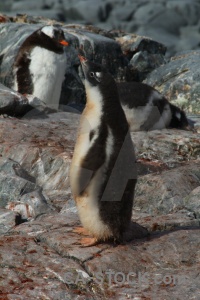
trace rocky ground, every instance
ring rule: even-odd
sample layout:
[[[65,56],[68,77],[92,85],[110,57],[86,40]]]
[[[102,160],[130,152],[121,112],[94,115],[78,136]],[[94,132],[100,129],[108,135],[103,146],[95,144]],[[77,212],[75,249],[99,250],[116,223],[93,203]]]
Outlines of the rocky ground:
[[[51,114],[46,118],[31,119],[1,118],[0,151],[1,155],[0,166],[0,192],[1,202],[0,219],[1,243],[0,299],[157,299],[199,299],[200,293],[199,285],[200,209],[199,202],[200,188],[200,134],[176,130],[169,130],[131,133],[136,149],[139,175],[132,220],[143,227],[135,226],[136,238],[128,244],[115,246],[111,243],[100,244],[89,248],[81,248],[79,235],[73,232],[74,227],[80,225],[75,206],[70,192],[68,172],[76,136],[79,115],[65,112]]]

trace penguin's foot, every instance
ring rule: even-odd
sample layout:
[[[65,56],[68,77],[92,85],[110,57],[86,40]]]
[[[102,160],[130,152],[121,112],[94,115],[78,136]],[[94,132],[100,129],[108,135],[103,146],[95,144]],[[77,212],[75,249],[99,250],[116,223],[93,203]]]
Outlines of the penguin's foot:
[[[77,233],[81,235],[89,235],[88,231],[83,227],[74,227],[72,231],[73,233]]]
[[[95,238],[87,237],[89,238],[82,238],[80,242],[82,247],[88,247],[97,245],[99,241]]]

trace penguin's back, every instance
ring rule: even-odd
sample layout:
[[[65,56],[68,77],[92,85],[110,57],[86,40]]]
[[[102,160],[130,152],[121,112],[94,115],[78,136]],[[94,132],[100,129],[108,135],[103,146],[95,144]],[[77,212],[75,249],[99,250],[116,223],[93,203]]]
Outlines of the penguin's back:
[[[172,116],[170,105],[166,98],[156,90],[150,86],[143,83],[135,82],[127,82],[118,84],[118,89],[120,97],[121,104],[126,116],[128,122],[130,126],[130,130],[135,131],[160,129],[168,127],[170,123]]]
[[[187,130],[193,130],[194,128],[193,124],[187,117],[184,111],[178,107],[169,102],[162,94],[152,87],[144,83],[134,82],[126,82],[122,83],[117,83],[121,104],[124,111],[131,130],[136,131],[144,130],[144,131],[160,129],[169,128],[175,128]]]

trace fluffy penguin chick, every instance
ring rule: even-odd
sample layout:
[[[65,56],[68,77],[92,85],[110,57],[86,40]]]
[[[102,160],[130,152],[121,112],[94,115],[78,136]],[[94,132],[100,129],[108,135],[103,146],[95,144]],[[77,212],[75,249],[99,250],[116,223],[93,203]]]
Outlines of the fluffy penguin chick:
[[[147,84],[136,82],[127,82],[125,83],[118,83],[117,85],[121,103],[123,109],[126,115],[131,131],[149,130],[153,130],[167,128],[176,128],[188,130],[192,130],[192,124],[190,124],[185,114],[181,109],[170,103],[168,101],[164,96],[155,89]]]
[[[60,27],[47,25],[32,33],[21,45],[15,60],[13,68],[14,80],[14,84],[12,88],[22,94],[32,94],[44,102],[49,106],[58,107],[61,91],[62,83],[64,79],[66,64],[66,55],[63,48],[69,44],[65,39],[63,30]]]
[[[70,171],[70,182],[73,196],[75,200],[82,225],[93,238],[91,239],[82,239],[82,244],[86,246],[95,244],[99,241],[104,241],[111,238],[118,242],[122,242],[127,238],[127,234],[131,220],[133,200],[137,174],[136,169],[134,147],[130,136],[128,124],[123,110],[120,103],[116,85],[114,80],[110,74],[100,65],[87,61],[84,57],[79,56],[84,74],[85,78],[86,100],[86,106],[81,116],[80,125],[71,166]]]

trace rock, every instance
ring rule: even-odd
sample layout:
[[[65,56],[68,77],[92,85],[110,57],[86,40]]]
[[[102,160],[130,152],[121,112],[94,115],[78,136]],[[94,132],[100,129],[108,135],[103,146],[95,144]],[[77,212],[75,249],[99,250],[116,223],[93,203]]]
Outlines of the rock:
[[[8,203],[9,202],[13,202],[19,199],[19,197],[25,194],[34,190],[37,186],[33,178],[24,170],[21,167],[18,163],[14,161],[9,159],[1,158],[0,161],[0,194],[1,196],[0,207],[5,208]]]
[[[119,42],[121,46],[123,52],[129,61],[129,67],[133,74],[135,73],[135,80],[140,81],[144,80],[148,74],[153,70],[166,62],[165,56],[166,48],[164,45],[146,37],[144,37],[132,34],[122,34],[122,36],[114,38]]]
[[[0,208],[6,208],[15,212],[15,213],[9,215],[7,210],[6,214],[6,219],[12,217],[15,221],[17,225],[17,223],[29,218],[34,218],[43,213],[48,213],[51,209],[41,191],[36,184],[35,178],[28,174],[28,172],[23,169],[20,164],[16,162],[11,159],[0,158]],[[1,226],[7,227],[0,219]]]
[[[6,234],[8,232],[17,225],[19,225],[21,222],[21,216],[17,213],[7,209],[0,208],[0,235]]]
[[[143,36],[147,36],[167,46],[167,57],[174,55],[177,51],[184,50],[199,49],[198,41],[199,33],[199,9],[200,5],[199,0],[190,0],[180,1],[164,0],[160,2],[153,0],[145,1],[143,0],[134,2],[130,0],[122,1],[115,0],[109,1],[100,1],[94,5],[93,1],[89,0],[85,1],[67,0],[58,1],[54,0],[50,1],[37,1],[37,4],[32,1],[8,1],[0,0],[1,8],[1,12],[7,12],[12,20],[15,19],[15,13],[22,13],[31,14],[36,17],[28,17],[29,21],[36,23],[39,18],[42,20],[41,16],[70,24],[76,23],[83,24],[91,24],[108,30],[117,29]]]
[[[66,21],[65,14],[65,10],[62,1],[42,1],[38,0],[36,4],[34,1],[17,1],[16,3],[14,0],[10,8],[10,11],[13,12],[12,15],[19,14],[30,14],[30,10],[33,16],[41,16],[59,21]]]
[[[164,44],[167,46],[167,58],[181,50],[199,49],[199,45],[195,42],[198,35],[198,30],[194,27],[190,35],[190,41],[188,36],[187,40],[181,33],[187,30],[188,26],[196,26],[198,20],[200,3],[197,1],[188,1],[162,1],[162,4],[155,1],[150,1],[147,3],[144,2],[139,6],[135,9],[135,13],[131,21],[124,25],[123,29],[129,32],[133,32],[139,35],[143,35],[147,36]]]
[[[0,114],[7,114],[13,116],[18,116],[18,117],[23,115],[29,111],[31,110],[31,108],[29,104],[28,99],[19,93],[8,88],[1,84],[0,85]]]
[[[200,114],[199,97],[200,97],[199,76],[199,70],[198,66],[199,62],[200,52],[199,50],[197,51],[190,51],[178,55],[173,57],[169,62],[164,65],[159,67],[150,73],[146,78],[145,83],[151,85],[157,89],[167,97],[170,101],[176,105],[181,107],[189,112]]]
[[[114,299],[125,299],[133,297],[140,299],[147,298],[151,299],[156,297],[170,299],[168,295],[175,297],[190,297],[191,293],[191,286],[193,286],[193,295],[198,295],[199,290],[197,277],[198,269],[198,254],[194,249],[199,246],[198,230],[187,230],[177,231],[162,235],[158,235],[152,236],[149,241],[138,241],[127,246],[119,246],[111,250],[107,249],[97,257],[84,263],[89,273],[93,275],[97,282],[101,284],[102,288],[107,289]],[[187,247],[188,251],[184,252]]]
[[[153,11],[153,15],[149,16],[150,22],[152,27],[156,28],[159,27],[168,32],[172,34],[177,35],[179,34],[179,28],[183,27],[187,25],[187,21],[186,21],[184,16],[180,14],[180,7],[174,5],[174,7],[168,7],[168,9],[165,8],[164,5],[160,4],[162,6],[159,12],[155,10],[153,10],[152,9],[152,4],[150,4],[149,7],[149,11],[151,12]],[[144,6],[143,8],[143,14],[145,11]],[[148,6],[147,4],[146,7]],[[148,20],[148,15],[147,18]],[[147,21],[146,24],[147,26]]]
[[[0,23],[5,23],[10,22],[10,18],[9,17],[4,15],[0,13]]]
[[[132,221],[133,220],[148,229],[149,232],[157,232],[170,231],[183,229],[188,228],[198,228],[200,225],[200,219],[196,217],[195,213],[191,212],[186,209],[182,209],[176,212],[171,213],[162,215],[156,214],[152,217],[152,215],[147,213],[141,213],[141,211],[136,209],[134,209],[132,217]]]
[[[184,166],[164,172],[160,174],[148,175],[143,176],[139,178],[139,181],[136,187],[136,192],[134,206],[138,210],[151,214],[151,215],[166,214],[186,208],[190,207],[191,212],[191,208],[196,209],[193,214],[198,214],[199,208],[197,204],[195,208],[195,202],[192,206],[187,205],[186,207],[183,199],[199,186],[200,186],[200,162],[196,161]]]
[[[0,139],[2,148],[0,150],[3,157],[8,157],[17,162],[35,178],[37,178],[37,186],[43,187],[43,190],[51,195],[51,201],[58,201],[56,196],[62,194],[65,199],[69,185],[68,171],[75,140],[75,130],[77,126],[79,118],[78,114],[66,113],[51,114],[46,118],[40,118],[29,119],[25,118],[20,120],[16,119],[0,119],[1,127],[1,132]],[[32,191],[36,189],[35,184],[32,190]],[[9,140],[7,140],[7,136],[9,136]]]
[[[141,51],[134,55],[130,61],[130,67],[132,70],[137,69],[138,73],[138,79],[140,82],[144,80],[146,78],[147,74],[164,63],[165,61],[162,55],[158,54],[150,54],[146,51],[141,52]]]
[[[193,115],[193,118],[192,116],[194,123],[194,130],[199,133],[200,133],[200,119],[199,115]]]
[[[166,5],[167,9],[172,10],[176,10],[180,17],[181,17],[185,20],[186,24],[190,25],[195,24],[199,21],[200,11],[199,13],[199,8],[200,4],[199,1],[193,0],[187,0],[183,2],[181,2],[177,0],[173,1],[170,1],[166,2]]]
[[[124,22],[128,22],[132,20],[134,13],[134,12],[137,8],[138,4],[136,3],[126,3],[126,4],[123,8],[123,14],[122,11],[122,7],[119,5],[113,5],[112,10],[108,18],[109,23],[113,25],[111,26],[115,28],[120,28],[120,24]]]
[[[80,237],[73,232],[73,227],[79,223],[77,216],[73,213],[63,214],[55,214],[47,216],[41,216],[35,221],[23,223],[16,227],[0,241],[1,249],[1,256],[3,263],[1,267],[1,283],[0,288],[2,295],[7,295],[8,299],[13,295],[30,295],[33,299],[41,293],[51,298],[56,295],[57,299],[63,299],[63,295],[68,294],[68,299],[74,299],[74,293],[79,290],[79,300],[82,294],[89,299],[126,299],[127,296],[150,297],[156,293],[161,299],[167,295],[189,294],[192,282],[193,290],[193,295],[198,294],[199,290],[198,279],[198,260],[199,236],[198,227],[194,228],[174,230],[168,226],[165,232],[155,232],[157,221],[157,228],[167,220],[167,216],[163,218],[143,218],[143,223],[154,222],[153,233],[146,239],[136,240],[127,244],[114,247],[108,244],[102,244],[88,248],[79,248],[78,243]],[[168,216],[168,225],[171,219],[180,220],[181,215]],[[8,258],[8,246],[10,250]],[[24,284],[19,286],[22,280]]]
[[[1,173],[7,175],[5,174],[15,175],[31,182],[35,184],[36,182],[35,178],[29,175],[27,171],[22,168],[19,163],[16,162],[9,158],[10,159],[1,158],[0,161],[0,169]]]
[[[77,290],[80,285],[78,281],[77,284],[66,285],[66,282],[69,278],[68,274],[72,275],[71,276],[70,280],[75,282],[78,272],[84,272],[84,270],[80,265],[80,264],[68,258],[63,258],[54,251],[45,245],[38,244],[32,237],[24,236],[11,235],[1,238],[0,242],[1,248],[1,260],[3,263],[0,268],[1,277],[0,286],[1,296],[5,299],[34,299],[42,297],[61,300],[66,299],[86,299],[94,299],[92,290],[79,292],[77,296]],[[7,247],[9,247],[9,252]]]
[[[190,49],[194,49],[199,50],[199,45],[198,40],[200,37],[200,33],[199,28],[200,30],[200,26],[199,21],[197,25],[189,25],[180,29],[180,40],[178,44],[176,46],[176,52],[178,53],[183,51],[184,50],[188,50],[188,45],[190,45]]]
[[[180,130],[176,130],[164,129],[162,130],[157,130],[146,132],[132,132],[131,134],[135,145],[136,151],[136,156],[139,164],[146,165],[149,170],[155,172],[164,169],[164,170],[171,169],[184,164],[189,161],[199,160],[200,154],[200,138],[199,133],[193,133],[186,131]]]
[[[16,212],[20,215],[23,220],[25,220],[38,217],[41,214],[43,214],[51,212],[52,208],[48,205],[47,201],[42,192],[41,189],[39,189],[32,192],[26,194],[19,198],[19,201],[15,201],[8,204],[6,207],[7,208]]]
[[[200,219],[200,205],[199,200],[200,190],[200,186],[198,186],[198,187],[192,190],[190,194],[189,194],[183,199],[184,207],[188,210],[194,213],[196,218],[199,219]]]
[[[84,1],[76,1],[76,3],[74,2],[73,8],[73,12],[77,17],[78,15],[79,20],[84,20],[85,23],[94,24],[98,22],[106,21],[112,9],[112,4],[107,1],[100,1],[97,3],[93,3],[95,2],[91,0],[88,0]],[[68,16],[71,20],[69,13]]]

